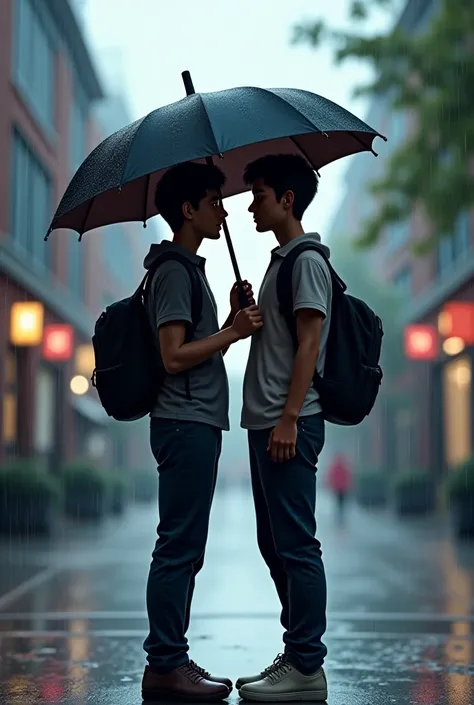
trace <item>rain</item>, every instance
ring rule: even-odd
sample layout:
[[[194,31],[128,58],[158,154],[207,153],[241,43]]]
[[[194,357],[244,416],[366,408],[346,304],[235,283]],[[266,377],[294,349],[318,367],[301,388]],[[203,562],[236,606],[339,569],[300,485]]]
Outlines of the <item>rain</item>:
[[[225,210],[218,238],[205,238],[200,251],[223,331],[236,326],[231,289],[237,280],[238,310],[248,305],[242,282],[250,282],[257,305],[265,306],[264,278],[279,236],[253,222],[251,186],[241,177],[247,162],[272,152],[299,155],[318,177],[317,193],[302,217],[304,233],[318,233],[347,295],[365,303],[379,323],[349,348],[325,354],[325,372],[364,343],[378,359],[365,365],[364,385],[347,384],[342,418],[328,410],[332,401],[322,382],[309,383],[314,406],[324,417],[324,443],[317,455],[315,510],[308,495],[291,494],[295,517],[309,507],[316,520],[316,543],[294,547],[282,528],[289,517],[279,514],[269,535],[287,585],[280,596],[263,556],[262,507],[272,512],[273,482],[261,504],[251,462],[253,428],[245,422],[246,367],[258,330],[227,343],[217,355],[230,397],[204,555],[184,563],[189,595],[199,566],[182,654],[189,651],[191,688],[222,686],[219,676],[233,681],[223,702],[312,700],[337,705],[462,705],[474,702],[474,241],[473,151],[474,8],[461,0],[335,0],[325,7],[310,0],[160,3],[155,0],[2,0],[0,156],[0,703],[136,704],[160,691],[160,702],[220,699],[145,687],[147,663],[153,663],[151,614],[161,615],[146,587],[159,542],[167,543],[157,528],[170,477],[159,476],[153,437],[155,401],[137,419],[110,407],[118,381],[105,390],[97,341],[106,311],[135,292],[146,275],[145,256],[174,237],[154,200],[156,185],[171,166],[192,160],[221,168],[227,179],[214,205]],[[186,497],[202,491],[204,431],[194,440],[185,411],[183,418],[171,418],[176,454],[197,448],[179,491],[171,526],[179,524]],[[303,654],[311,651],[318,638],[292,594],[306,599],[307,611],[327,615],[322,637],[327,697],[321,671],[304,673],[292,659],[292,637],[300,629]],[[319,690],[285,691],[282,677],[318,678]],[[294,422],[298,455],[314,429],[302,412]],[[142,368],[131,381],[127,399],[155,388]],[[179,592],[178,581],[169,586],[174,561],[170,559],[161,584],[163,602]],[[360,418],[351,417],[350,402],[360,406],[374,388],[373,399]],[[320,565],[307,556],[321,547],[327,591],[323,595]],[[215,372],[205,379],[206,360],[198,365],[211,399]],[[258,371],[269,386],[277,373],[269,367]],[[274,472],[295,473],[290,456]],[[301,561],[304,590],[292,570]],[[198,537],[192,534],[182,549],[192,551]],[[225,393],[212,401],[227,412]],[[259,673],[247,686],[237,679]],[[382,328],[380,360],[375,351]]]

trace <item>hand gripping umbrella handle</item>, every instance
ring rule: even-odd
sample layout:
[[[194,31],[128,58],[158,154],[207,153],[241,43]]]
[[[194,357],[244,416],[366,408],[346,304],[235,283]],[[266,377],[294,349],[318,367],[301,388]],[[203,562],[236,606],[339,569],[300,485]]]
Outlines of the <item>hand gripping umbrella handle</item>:
[[[244,290],[242,281],[236,257],[226,220],[224,220],[223,225],[224,232],[233,268],[238,288],[238,296],[240,308],[247,308],[249,304],[247,296]],[[213,158],[209,158],[211,164]]]
[[[229,252],[238,288],[238,292],[239,304],[241,308],[246,308],[248,305],[248,300],[243,288],[242,280],[239,269],[236,257],[235,252],[226,220],[224,220],[223,227],[227,245]],[[188,96],[195,93],[193,82],[189,71],[182,71],[182,77],[186,92]],[[212,157],[206,157],[206,161],[209,165],[213,165],[213,161]],[[222,201],[222,194],[220,194],[221,199]]]

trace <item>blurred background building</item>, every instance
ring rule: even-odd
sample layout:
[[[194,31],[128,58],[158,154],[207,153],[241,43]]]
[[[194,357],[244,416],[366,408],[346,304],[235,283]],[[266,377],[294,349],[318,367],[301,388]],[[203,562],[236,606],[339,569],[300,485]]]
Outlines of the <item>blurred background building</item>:
[[[381,394],[371,415],[352,436],[353,442],[352,452],[360,468],[375,468],[391,474],[413,470],[428,470],[439,479],[457,465],[472,456],[474,439],[474,398],[472,380],[474,355],[474,213],[463,213],[449,237],[443,237],[429,253],[422,256],[413,254],[411,246],[428,232],[420,212],[413,212],[408,220],[388,227],[377,247],[364,253],[382,284],[395,289],[400,297],[400,333],[404,339],[404,363],[398,374],[385,378]],[[368,124],[376,124],[388,140],[377,160],[365,161],[365,171],[361,161],[355,161],[347,171],[345,194],[333,221],[330,235],[331,241],[350,248],[349,242],[361,231],[361,224],[377,207],[377,199],[370,195],[368,185],[383,173],[386,161],[408,136],[414,124],[414,116],[393,108],[389,100],[379,98],[372,101],[367,118]],[[400,26],[415,36],[424,32],[437,13],[438,0],[408,0],[399,19]]]
[[[0,461],[15,457],[43,457],[54,472],[65,462],[87,455],[106,465],[122,468],[149,463],[146,421],[119,427],[107,418],[90,384],[93,362],[91,339],[94,323],[106,305],[133,292],[143,275],[142,259],[151,241],[159,241],[159,233],[153,221],[145,231],[141,224],[116,225],[91,232],[79,244],[76,233],[55,230],[46,244],[43,239],[54,211],[73,173],[91,150],[107,136],[129,122],[126,99],[108,67],[107,57],[93,56],[83,30],[80,1],[60,0],[2,0],[0,7],[0,97],[2,108],[0,115],[0,363]]]

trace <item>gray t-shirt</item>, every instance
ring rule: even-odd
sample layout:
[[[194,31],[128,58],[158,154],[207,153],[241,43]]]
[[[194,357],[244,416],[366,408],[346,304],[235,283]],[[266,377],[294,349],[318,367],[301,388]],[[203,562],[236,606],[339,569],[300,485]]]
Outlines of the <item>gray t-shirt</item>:
[[[252,337],[249,356],[244,379],[241,424],[243,428],[255,430],[271,428],[278,422],[284,410],[292,376],[295,351],[290,333],[278,306],[276,283],[278,270],[285,256],[291,249],[305,240],[321,243],[318,233],[308,233],[273,251],[273,261],[264,278],[259,293],[258,302],[263,318],[263,328]],[[322,256],[314,251],[306,251],[299,256],[294,265],[292,279],[294,312],[300,309],[313,309],[321,311],[324,315],[317,368],[319,373],[323,373],[330,320],[332,297],[332,288],[329,270]],[[320,412],[319,395],[311,385],[299,415],[306,416]]]
[[[186,420],[206,423],[224,430],[229,430],[229,396],[228,381],[222,353],[216,353],[212,357],[188,371],[191,400],[186,396],[186,375],[182,373],[175,375],[166,375],[151,416],[176,420]],[[192,322],[191,313],[191,296],[192,292],[190,278],[184,266],[178,262],[169,260],[158,267],[153,279],[149,304],[149,314],[157,330],[164,324],[174,321]],[[204,268],[205,259],[167,242],[161,244],[168,250],[174,247],[182,254],[186,254],[192,263],[196,264],[203,291],[203,303],[202,316],[192,340],[197,340],[211,336],[219,331],[216,302],[206,278]]]

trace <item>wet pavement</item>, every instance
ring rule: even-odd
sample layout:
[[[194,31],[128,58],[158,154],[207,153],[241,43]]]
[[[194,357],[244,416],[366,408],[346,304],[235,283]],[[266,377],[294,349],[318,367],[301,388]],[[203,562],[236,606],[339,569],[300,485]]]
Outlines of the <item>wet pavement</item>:
[[[474,702],[473,606],[474,594],[474,546],[454,543],[448,527],[438,519],[399,521],[386,512],[369,513],[352,505],[344,526],[334,521],[332,500],[323,494],[318,497],[319,528],[328,579],[327,673],[330,705],[462,705]],[[56,541],[32,541],[22,545],[12,540],[0,541],[0,704],[7,705],[42,703],[129,705],[141,702],[140,684],[144,663],[142,644],[148,630],[143,598],[156,524],[154,506],[132,506],[123,518],[109,519],[100,527],[66,529]],[[279,606],[272,583],[256,549],[252,498],[244,491],[219,492],[215,501],[205,565],[197,580],[192,623],[188,634],[192,658],[215,674],[236,677],[263,669],[281,649]],[[238,702],[238,694],[234,691],[228,700]]]

